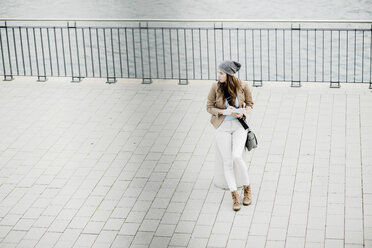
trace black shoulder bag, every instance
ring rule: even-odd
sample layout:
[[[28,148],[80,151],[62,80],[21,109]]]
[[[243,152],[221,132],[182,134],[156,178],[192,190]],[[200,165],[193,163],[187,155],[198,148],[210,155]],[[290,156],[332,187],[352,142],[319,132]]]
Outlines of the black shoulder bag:
[[[248,149],[248,151],[252,150],[252,149],[257,147],[258,144],[256,136],[250,129],[246,122],[245,123],[246,118],[247,117],[243,114],[242,118],[237,118],[244,128],[244,129],[248,129],[247,137],[246,140],[245,145],[245,149]],[[230,105],[234,107],[236,107],[232,105],[232,103],[231,97],[227,89],[227,87],[223,87],[224,95]]]

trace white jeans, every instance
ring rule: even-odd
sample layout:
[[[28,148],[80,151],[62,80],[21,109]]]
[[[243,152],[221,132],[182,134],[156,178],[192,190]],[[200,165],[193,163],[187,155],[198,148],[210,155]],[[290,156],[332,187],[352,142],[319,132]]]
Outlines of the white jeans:
[[[216,144],[221,152],[221,155],[223,159],[223,164],[226,181],[231,192],[237,189],[234,173],[233,164],[234,161],[238,173],[241,177],[243,181],[243,185],[249,185],[249,180],[248,169],[246,164],[242,157],[243,152],[248,131],[244,129],[240,122],[236,119],[231,120],[224,120],[216,130],[215,132]]]

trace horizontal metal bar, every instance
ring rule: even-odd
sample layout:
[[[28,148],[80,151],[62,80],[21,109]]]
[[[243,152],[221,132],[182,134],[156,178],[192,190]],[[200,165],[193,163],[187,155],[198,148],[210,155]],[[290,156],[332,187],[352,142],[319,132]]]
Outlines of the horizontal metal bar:
[[[338,27],[332,28],[294,28],[289,27],[287,28],[246,28],[242,27],[236,28],[226,28],[202,27],[204,28],[196,27],[170,27],[163,26],[159,27],[146,27],[143,29],[155,30],[167,29],[178,30],[206,30],[235,30],[233,31],[240,30],[245,30],[249,31],[253,30],[278,31],[294,30],[299,31],[297,30],[308,31],[363,31],[371,31],[371,28],[352,28],[354,27],[346,28],[336,28]],[[71,28],[76,29],[89,28],[89,27],[93,29],[97,28],[102,29],[114,29],[125,30],[126,28],[137,29],[142,29],[138,27],[126,27],[104,26],[106,27],[98,26],[91,26],[87,27],[83,26],[78,27],[72,26],[69,27],[65,26],[7,26],[6,28],[33,28],[37,29],[42,28],[51,28],[49,29],[57,28],[55,29],[63,28],[61,29]]]
[[[107,19],[77,18],[0,18],[0,21],[71,21],[94,22],[239,22],[262,23],[295,23],[372,23],[372,20],[348,20],[342,19],[336,20],[302,19],[129,19],[131,18],[123,19]]]

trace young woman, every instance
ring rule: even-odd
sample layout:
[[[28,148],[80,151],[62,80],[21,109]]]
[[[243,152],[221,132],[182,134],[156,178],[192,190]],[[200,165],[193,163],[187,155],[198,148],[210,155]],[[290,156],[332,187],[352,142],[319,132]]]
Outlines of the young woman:
[[[247,135],[247,131],[241,124],[238,119],[243,117],[243,113],[229,113],[227,109],[236,108],[243,108],[245,117],[248,117],[253,108],[253,104],[251,92],[247,83],[242,81],[233,75],[240,69],[241,64],[235,61],[227,60],[219,64],[218,69],[218,81],[213,83],[208,95],[207,106],[207,111],[212,115],[210,121],[216,130],[215,133],[216,144],[221,152],[223,162],[224,174],[233,199],[233,210],[238,211],[241,203],[240,194],[237,189],[236,182],[234,174],[233,163],[235,163],[237,169],[242,178],[244,191],[243,205],[247,205],[251,204],[251,190],[247,166],[242,157],[243,152]],[[228,90],[231,97],[231,102],[233,106],[229,105],[228,101],[224,95],[224,90]]]

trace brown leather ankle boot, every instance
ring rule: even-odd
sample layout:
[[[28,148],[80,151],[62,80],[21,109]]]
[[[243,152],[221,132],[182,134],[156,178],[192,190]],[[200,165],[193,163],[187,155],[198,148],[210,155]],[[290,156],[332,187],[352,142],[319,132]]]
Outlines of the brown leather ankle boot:
[[[248,206],[246,205],[250,205],[252,201],[251,198],[251,189],[250,185],[246,186],[245,184],[243,187],[244,188],[244,192],[243,205]]]
[[[232,191],[231,193],[233,201],[233,210],[236,211],[240,210],[241,206],[240,205],[241,202],[239,193],[236,189],[235,191]]]

